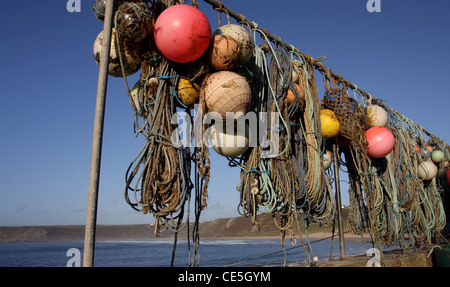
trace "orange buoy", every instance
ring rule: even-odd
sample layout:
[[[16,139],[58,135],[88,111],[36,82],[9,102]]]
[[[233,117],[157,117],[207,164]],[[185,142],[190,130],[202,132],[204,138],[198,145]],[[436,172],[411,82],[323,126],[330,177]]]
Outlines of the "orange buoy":
[[[300,97],[300,107],[304,107],[305,97],[304,91],[303,90],[299,84],[295,84],[295,86],[297,90]],[[291,105],[295,102],[296,96],[292,89],[289,89],[286,96],[288,105],[290,106]]]
[[[233,38],[237,42],[239,46],[239,50],[238,57],[239,57],[238,66],[243,65],[249,60],[253,53],[254,45],[253,39],[250,34],[245,28],[240,25],[234,24],[228,24],[218,28],[213,34],[213,35],[220,35],[220,34],[229,36]]]
[[[220,113],[221,119],[219,120],[225,120],[227,113],[235,113],[234,115],[230,114],[231,118],[236,119],[241,115],[247,113],[250,107],[251,101],[251,88],[246,78],[234,72],[228,71],[220,71],[208,76],[203,85],[206,104],[209,111]]]
[[[216,70],[228,70],[236,67],[239,63],[239,44],[231,37],[227,35],[220,34],[218,35],[214,35],[209,49],[208,57],[211,67]]]

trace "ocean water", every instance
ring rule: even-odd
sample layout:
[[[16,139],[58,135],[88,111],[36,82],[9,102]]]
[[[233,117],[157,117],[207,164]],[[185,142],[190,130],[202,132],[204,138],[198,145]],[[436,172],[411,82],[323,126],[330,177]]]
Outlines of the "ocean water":
[[[298,243],[297,248],[286,251],[286,258],[279,240],[259,239],[255,240],[247,239],[243,240],[202,240],[199,250],[200,258],[200,267],[222,267],[240,262],[244,262],[233,266],[240,267],[247,267],[256,265],[273,266],[281,266],[286,259],[287,265],[299,263],[304,264],[306,259],[304,248]],[[68,263],[72,266],[78,262],[82,262],[84,242],[13,242],[11,243],[0,243],[0,267],[66,267]],[[146,241],[96,242],[94,258],[94,266],[99,267],[170,267],[173,244],[171,240],[153,240]],[[311,241],[311,256],[317,256],[320,261],[326,261],[330,255],[331,241],[327,240],[316,242]],[[187,241],[178,241],[174,266],[179,267],[189,267],[189,254]],[[346,246],[346,256],[365,254],[367,250],[373,247],[371,243],[364,241],[347,241]],[[339,241],[335,239],[333,243],[333,257],[339,257]],[[286,249],[294,247],[288,240],[285,244]],[[79,251],[80,258],[75,254]],[[191,253],[193,248],[191,243]]]

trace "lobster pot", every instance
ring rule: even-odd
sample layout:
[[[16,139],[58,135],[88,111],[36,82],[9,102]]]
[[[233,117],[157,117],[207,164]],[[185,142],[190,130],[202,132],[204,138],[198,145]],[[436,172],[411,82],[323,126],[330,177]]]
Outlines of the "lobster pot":
[[[365,109],[359,106],[356,100],[347,96],[341,95],[342,91],[335,89],[327,91],[321,103],[323,108],[332,110],[335,114],[340,124],[340,134],[344,137],[350,140],[351,144],[357,146],[361,147],[366,145],[365,133],[366,127],[366,121],[367,113]]]
[[[208,112],[216,112],[221,115],[221,119],[212,115],[217,120],[225,120],[227,113],[235,113],[227,116],[229,117],[227,118],[236,119],[241,115],[247,113],[250,108],[251,100],[251,88],[246,78],[234,72],[228,71],[220,71],[206,77],[202,87]]]
[[[126,77],[136,73],[140,69],[142,58],[142,45],[136,43],[121,41],[120,44],[120,49]],[[115,77],[122,77],[122,73],[119,54],[119,48],[117,47],[117,43],[115,34],[115,30],[113,27],[112,33],[109,62],[108,69],[108,74]],[[102,48],[103,36],[103,31],[101,31],[95,40],[93,50],[94,58],[97,64],[100,65],[100,60]]]

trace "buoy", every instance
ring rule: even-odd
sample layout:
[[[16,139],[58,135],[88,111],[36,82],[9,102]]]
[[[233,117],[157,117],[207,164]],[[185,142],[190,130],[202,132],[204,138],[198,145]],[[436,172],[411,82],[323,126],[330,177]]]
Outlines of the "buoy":
[[[434,178],[437,174],[438,173],[438,169],[436,165],[432,162],[428,160],[421,163],[418,168],[418,176],[423,180],[430,180]]]
[[[430,152],[431,154],[434,150],[435,149],[431,146],[426,146],[426,150],[427,148]]]
[[[162,55],[172,61],[180,63],[186,63],[191,62],[201,57],[208,48],[211,37],[211,28],[207,17],[198,9],[190,5],[184,4],[179,4],[168,7],[160,14],[155,23],[154,28],[154,37],[155,43]]]
[[[429,149],[427,148],[422,148],[420,151],[421,154],[423,159],[425,160],[430,158],[431,157],[431,153]]]
[[[375,126],[366,131],[366,138],[368,142],[368,155],[374,158],[380,158],[384,157],[392,151],[395,145],[395,138],[391,131],[383,127]]]
[[[211,45],[209,49],[208,57],[211,67],[216,70],[228,70],[237,67],[239,63],[239,45],[233,37],[226,35],[220,34],[218,35],[214,35],[211,41]]]
[[[340,124],[335,114],[332,110],[328,109],[324,109],[320,111],[321,126],[322,132],[322,137],[325,139],[331,139],[336,137],[339,133]]]
[[[292,89],[288,89],[287,94],[286,96],[288,105],[292,105],[295,102],[296,96]],[[299,84],[295,84],[295,86],[297,90],[300,97],[300,107],[304,107],[305,97],[304,92],[300,85]]]
[[[219,154],[225,157],[236,157],[241,155],[247,151],[249,147],[249,135],[250,131],[248,125],[244,128],[246,129],[245,134],[239,134],[235,129],[233,133],[229,134],[227,132],[225,126],[221,130],[216,128],[217,121],[210,129],[211,131],[211,143],[214,150]]]
[[[194,104],[198,103],[200,86],[196,83],[191,83],[189,80],[182,78],[179,79],[178,88],[178,97],[181,102],[188,108],[193,108]]]
[[[386,111],[381,107],[376,105],[369,105],[367,108],[367,121],[370,126],[375,126],[386,127],[388,123],[388,115]]]
[[[123,37],[126,41],[130,41],[138,43],[141,42],[149,36],[152,32],[151,12],[146,2],[132,3],[126,2],[120,6],[117,12],[117,25],[115,26],[121,38]]]
[[[120,49],[122,57],[125,73],[126,76],[130,76],[137,72],[140,68],[142,59],[142,45],[135,43],[130,42],[120,41]],[[118,48],[116,44],[115,30],[113,27],[112,33],[108,71],[108,74],[115,77],[122,77],[122,72],[120,63],[119,52]],[[100,60],[102,48],[103,35],[103,31],[101,31],[95,40],[93,50],[94,58],[97,64],[100,65]]]
[[[248,61],[252,55],[254,47],[254,43],[252,38],[248,31],[240,25],[232,24],[228,24],[218,28],[213,34],[213,36],[223,34],[231,37],[238,43],[239,47],[239,60],[237,65],[243,65],[248,62]]]
[[[142,116],[141,104],[139,101],[139,94],[142,87],[140,80],[138,80],[136,84],[133,87],[131,91],[132,105],[133,110],[139,115]]]
[[[442,162],[445,158],[445,157],[444,153],[440,150],[434,150],[431,154],[431,158],[433,162],[438,163]]]
[[[330,150],[326,150],[322,156],[323,162],[323,166],[326,171],[331,166],[332,162],[332,155],[333,155],[331,151]]]
[[[204,90],[206,104],[209,111],[220,113],[222,119],[219,120],[225,120],[227,112],[231,113],[235,113],[235,115],[229,115],[231,118],[236,119],[240,116],[248,112],[251,102],[251,88],[246,78],[234,72],[228,71],[219,71],[208,76],[202,87]]]

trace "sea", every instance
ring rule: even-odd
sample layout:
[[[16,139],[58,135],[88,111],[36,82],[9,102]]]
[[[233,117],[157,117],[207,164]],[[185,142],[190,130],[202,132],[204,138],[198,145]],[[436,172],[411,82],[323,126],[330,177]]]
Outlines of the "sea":
[[[305,252],[305,246],[309,246],[312,260],[315,256],[317,261],[327,261],[332,251],[332,257],[340,257],[339,240],[325,240],[316,242],[312,240],[302,245],[298,243],[294,246],[288,239],[285,243],[284,251],[279,239],[228,239],[226,240],[202,240],[199,245],[197,261],[199,267],[225,267],[229,266],[238,267],[265,266],[273,267],[282,266],[290,266],[307,263]],[[76,267],[82,265],[84,242],[0,242],[0,267]],[[95,243],[94,266],[99,267],[170,267],[173,248],[173,240],[153,240],[149,241],[99,241]],[[187,241],[179,240],[176,249],[173,267],[190,267],[189,259],[193,252],[193,245]],[[346,256],[363,255],[374,246],[366,240],[344,242]]]

